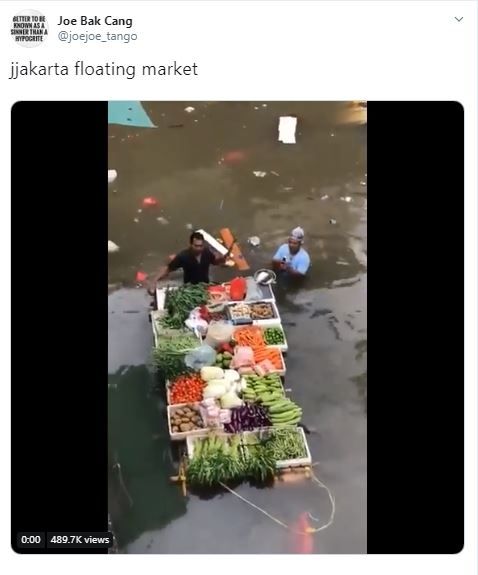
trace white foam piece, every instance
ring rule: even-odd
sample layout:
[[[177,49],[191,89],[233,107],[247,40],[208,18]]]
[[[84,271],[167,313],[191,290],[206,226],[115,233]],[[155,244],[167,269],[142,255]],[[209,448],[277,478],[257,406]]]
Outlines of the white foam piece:
[[[114,253],[120,250],[119,246],[110,240],[108,240],[108,253]]]
[[[117,171],[113,169],[112,170],[108,170],[108,183],[112,183],[117,177]]]
[[[283,143],[288,144],[296,144],[296,139],[295,134],[297,126],[297,118],[290,116],[283,116],[279,118],[279,135],[278,140]]]
[[[203,236],[205,241],[214,249],[223,256],[227,254],[228,250],[225,246],[218,242],[215,238],[205,231],[201,229],[195,231],[199,232]]]

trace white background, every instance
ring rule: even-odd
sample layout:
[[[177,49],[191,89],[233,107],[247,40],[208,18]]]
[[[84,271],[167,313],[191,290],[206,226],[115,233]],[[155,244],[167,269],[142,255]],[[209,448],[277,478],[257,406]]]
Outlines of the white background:
[[[4,320],[0,325],[2,399],[0,403],[0,438],[4,463],[10,460],[10,321],[10,250],[10,107],[16,100],[111,99],[138,100],[289,100],[458,100],[464,105],[466,124],[466,403],[466,535],[464,552],[454,556],[295,556],[272,559],[265,556],[214,559],[214,564],[205,556],[194,559],[198,572],[225,571],[246,566],[279,573],[308,569],[313,573],[347,573],[381,575],[425,573],[466,575],[477,573],[477,423],[476,363],[477,233],[476,169],[477,147],[477,17],[476,2],[377,2],[253,2],[200,2],[41,2],[0,2],[0,126],[1,163],[0,178],[0,240],[2,280],[0,284]],[[1,564],[4,573],[31,573],[35,570],[83,575],[85,570],[114,569],[118,575],[139,568],[145,573],[157,573],[164,569],[178,570],[178,562],[171,557],[143,556],[19,556],[10,551],[10,471],[5,467],[0,478],[2,495],[0,540]],[[173,60],[198,64],[199,77],[113,78],[36,77],[8,81],[12,60],[24,65],[31,59],[36,64],[72,64],[80,58],[89,64],[167,64]],[[138,41],[128,44],[60,43],[55,36],[60,29],[106,33],[107,28],[58,27],[59,17],[104,16],[108,15],[135,20],[130,33],[137,33]],[[50,34],[46,44],[32,50],[16,46],[10,35],[11,17],[24,9],[36,9],[47,16]],[[453,473],[445,461],[437,463],[437,481],[443,481],[443,498],[436,506],[452,504],[454,494],[447,491],[446,478]],[[41,182],[25,167],[24,177],[31,178],[31,193],[40,193]],[[402,460],[403,482],[413,483],[413,470]],[[450,190],[445,201],[454,202],[454,190]],[[13,277],[16,289],[26,284]],[[413,522],[413,509],[404,509]]]

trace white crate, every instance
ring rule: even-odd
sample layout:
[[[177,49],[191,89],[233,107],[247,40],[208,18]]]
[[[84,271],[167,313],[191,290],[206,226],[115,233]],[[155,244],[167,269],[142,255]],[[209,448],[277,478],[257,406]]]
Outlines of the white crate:
[[[269,301],[263,300],[265,304],[266,303],[271,305],[274,313],[274,317],[270,319],[253,320],[253,325],[264,326],[268,327],[273,326],[279,323],[280,325],[281,320],[278,308],[274,300]],[[262,303],[260,302],[252,302],[255,303]]]
[[[168,429],[170,436],[172,441],[182,441],[189,437],[201,435],[205,433],[205,429],[203,428],[193,431],[173,433],[171,423],[171,411],[184,407],[188,405],[192,405],[199,410],[199,403],[193,403],[189,404],[185,403],[183,404],[176,404],[172,406],[168,405],[167,409]]]
[[[296,429],[299,434],[300,434],[303,441],[306,452],[306,457],[294,459],[280,461],[276,461],[276,467],[280,469],[292,467],[297,467],[308,466],[312,464],[312,458],[305,434],[301,427],[291,426],[291,428]],[[264,429],[250,432],[243,432],[244,435],[250,434],[254,434],[260,437],[263,433],[267,434],[275,430],[272,426],[271,428]]]
[[[269,373],[281,375],[279,376],[285,376],[287,370],[286,368],[286,364],[283,352],[279,349],[277,348],[273,348],[278,350],[279,351],[283,367],[283,369],[281,370],[274,370],[270,372]]]
[[[284,353],[288,351],[288,344],[286,336],[285,331],[281,323],[277,322],[273,325],[261,326],[254,326],[260,328],[262,332],[269,327],[274,328],[280,328],[284,335],[284,344],[280,345],[265,345],[272,349],[277,349]],[[247,326],[238,325],[234,325],[234,332],[242,327],[249,327]],[[265,339],[264,342],[265,344]]]
[[[191,459],[194,454],[194,444],[198,439],[207,437],[211,432],[213,430],[210,430],[196,435],[187,437],[186,440],[186,449],[188,458]],[[221,430],[217,430],[214,435],[231,438],[231,434],[227,434]]]
[[[230,302],[226,304],[226,308],[228,315],[229,319],[233,322],[233,324],[238,326],[245,325],[272,326],[282,322],[280,316],[275,300],[259,300],[261,301],[247,302]],[[233,320],[230,310],[233,306],[238,304],[243,303],[247,305],[259,304],[260,303],[265,303],[269,304],[272,308],[274,315],[274,317],[270,319],[253,320],[252,317],[248,320],[246,324],[236,323],[238,321],[234,319]]]
[[[286,336],[285,331],[281,323],[277,322],[275,325],[260,326],[262,330],[263,331],[268,328],[280,328],[282,331],[284,335],[284,343],[280,345],[267,345],[267,347],[278,349],[285,354],[288,350],[288,344]]]

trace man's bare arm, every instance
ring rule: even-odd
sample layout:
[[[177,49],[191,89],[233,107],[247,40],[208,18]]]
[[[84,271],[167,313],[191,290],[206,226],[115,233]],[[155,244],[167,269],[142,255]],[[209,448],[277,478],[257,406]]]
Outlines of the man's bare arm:
[[[153,295],[156,288],[157,282],[163,279],[169,275],[170,271],[168,265],[161,267],[157,274],[156,273],[150,281],[150,282],[148,286],[148,292]]]

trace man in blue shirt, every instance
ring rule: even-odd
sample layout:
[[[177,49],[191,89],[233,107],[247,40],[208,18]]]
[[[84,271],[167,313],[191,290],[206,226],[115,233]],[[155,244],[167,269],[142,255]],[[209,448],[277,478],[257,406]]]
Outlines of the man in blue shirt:
[[[310,258],[308,254],[302,246],[304,239],[304,232],[302,228],[298,227],[291,232],[288,242],[279,247],[273,258],[273,268],[278,271],[283,271],[293,276],[305,276],[310,266]]]

